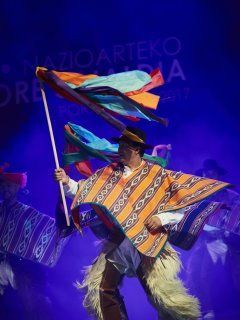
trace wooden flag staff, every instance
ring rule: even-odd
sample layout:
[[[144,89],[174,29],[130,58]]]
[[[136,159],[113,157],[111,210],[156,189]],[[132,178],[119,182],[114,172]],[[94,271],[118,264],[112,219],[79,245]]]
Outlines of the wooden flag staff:
[[[42,80],[38,78],[40,84],[40,88],[42,96],[44,107],[48,125],[50,136],[52,146],[54,157],[56,168],[58,169],[60,168],[59,163],[54,136],[53,132],[52,127],[51,121],[48,108],[46,97]],[[63,204],[64,210],[67,226],[70,226],[70,222],[68,212],[65,195],[64,192],[62,181],[59,181],[60,190]]]

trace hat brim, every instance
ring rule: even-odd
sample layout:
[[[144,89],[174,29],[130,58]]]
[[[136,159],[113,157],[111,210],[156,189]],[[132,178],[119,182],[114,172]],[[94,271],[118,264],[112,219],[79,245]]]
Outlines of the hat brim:
[[[121,141],[125,141],[135,145],[138,146],[142,147],[144,149],[153,149],[153,146],[143,143],[139,142],[135,142],[131,140],[126,137],[122,138],[124,137],[113,137],[110,139],[114,142],[119,143]]]

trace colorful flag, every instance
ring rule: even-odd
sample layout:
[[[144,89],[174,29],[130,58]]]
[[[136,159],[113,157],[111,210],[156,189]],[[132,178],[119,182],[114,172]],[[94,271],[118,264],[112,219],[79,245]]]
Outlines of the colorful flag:
[[[167,119],[161,118],[146,109],[149,108],[156,109],[159,98],[158,96],[145,92],[164,83],[160,70],[156,70],[149,75],[145,72],[137,70],[124,72],[103,77],[95,75],[85,75],[68,72],[64,72],[48,71],[47,69],[38,67],[36,71],[38,78],[47,83],[57,92],[69,100],[78,104],[86,106],[106,120],[121,132],[125,131],[125,126],[118,120],[112,116],[113,112],[133,120],[139,119],[143,119],[151,121],[156,121],[166,126],[168,123]]]

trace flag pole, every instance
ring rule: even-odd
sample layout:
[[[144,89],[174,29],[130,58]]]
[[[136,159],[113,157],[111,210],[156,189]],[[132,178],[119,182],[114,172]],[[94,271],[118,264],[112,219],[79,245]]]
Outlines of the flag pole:
[[[45,112],[50,135],[51,142],[53,151],[56,168],[58,169],[60,168],[59,163],[54,136],[52,126],[49,112],[45,93],[43,84],[41,79],[38,78],[40,84],[40,88],[42,96]],[[64,210],[67,226],[70,226],[70,222],[68,212],[65,195],[64,192],[63,185],[62,181],[59,181],[60,191],[62,199]]]

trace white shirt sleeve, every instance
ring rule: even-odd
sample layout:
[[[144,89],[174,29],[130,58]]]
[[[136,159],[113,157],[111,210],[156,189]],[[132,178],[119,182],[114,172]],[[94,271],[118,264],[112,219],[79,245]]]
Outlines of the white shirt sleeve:
[[[211,226],[207,224],[205,224],[203,228],[204,231],[211,232],[212,231],[216,231],[221,230],[219,228],[212,226]]]
[[[74,180],[70,178],[69,177],[69,181],[68,184],[63,186],[65,195],[70,198],[74,198],[74,197],[76,194],[78,190],[78,182],[77,182]]]
[[[180,222],[184,215],[183,213],[165,212],[159,214],[153,215],[156,216],[160,219],[161,223],[163,226],[169,224],[167,225],[172,225],[176,224]]]

